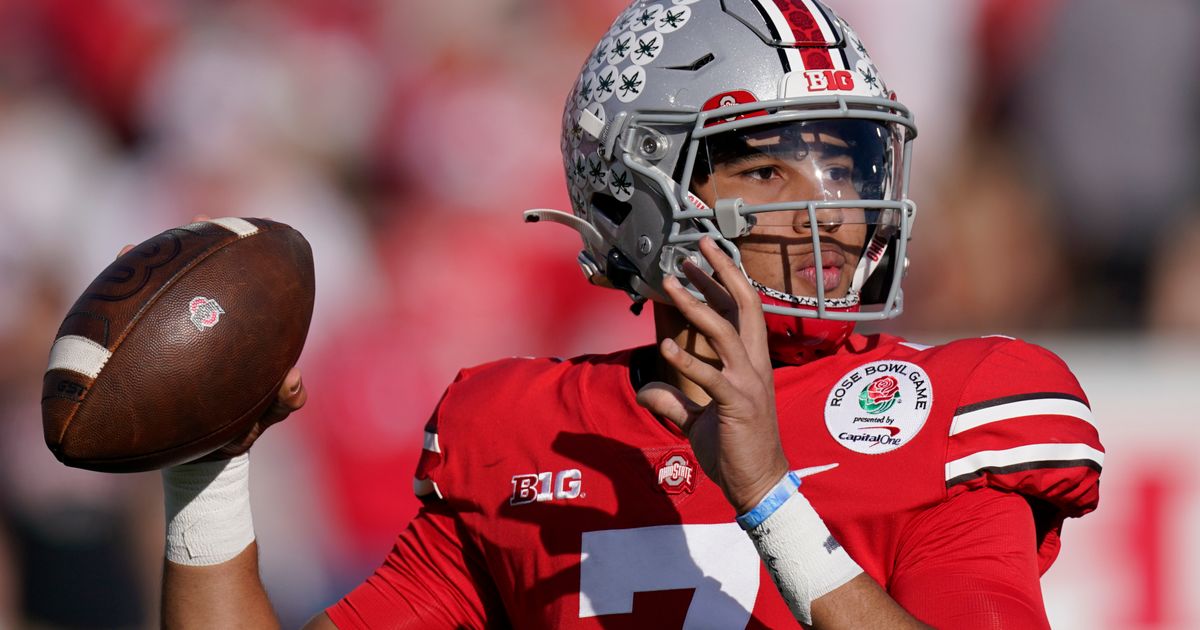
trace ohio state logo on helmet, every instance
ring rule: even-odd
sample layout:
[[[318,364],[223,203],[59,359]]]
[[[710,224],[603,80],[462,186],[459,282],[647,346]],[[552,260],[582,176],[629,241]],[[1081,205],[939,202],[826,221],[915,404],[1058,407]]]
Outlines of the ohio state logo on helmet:
[[[218,324],[221,316],[225,312],[221,306],[214,299],[198,296],[192,299],[189,303],[190,320],[195,325],[197,329],[201,331],[212,328]]]
[[[668,494],[690,493],[694,491],[695,484],[694,467],[693,461],[682,451],[673,451],[665,454],[659,461],[656,467],[658,485]]]
[[[727,107],[758,102],[757,98],[750,92],[746,90],[736,90],[716,95],[710,99],[702,106],[702,111],[711,111]],[[738,120],[767,115],[765,110],[753,110],[724,118],[710,120],[705,123],[706,127]]]

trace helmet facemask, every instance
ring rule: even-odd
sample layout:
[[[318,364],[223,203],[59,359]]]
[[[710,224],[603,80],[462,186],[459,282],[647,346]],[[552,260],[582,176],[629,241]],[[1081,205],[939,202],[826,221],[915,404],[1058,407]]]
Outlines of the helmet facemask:
[[[817,317],[855,321],[890,317],[901,309],[898,287],[902,267],[892,264],[911,220],[911,205],[900,193],[906,132],[904,126],[871,120],[803,118],[787,120],[795,111],[784,113],[784,122],[770,122],[781,114],[746,118],[744,123],[722,131],[711,125],[694,135],[695,151],[683,164],[681,176],[689,181],[691,203],[710,207],[714,220],[697,219],[693,228],[682,227],[673,240],[685,242],[706,234],[723,241],[759,291],[770,298],[767,311],[798,317]]]

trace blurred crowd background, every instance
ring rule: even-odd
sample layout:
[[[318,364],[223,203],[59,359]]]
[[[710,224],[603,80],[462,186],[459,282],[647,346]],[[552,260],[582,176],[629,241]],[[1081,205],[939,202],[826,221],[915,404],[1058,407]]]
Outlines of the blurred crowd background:
[[[564,355],[607,350],[652,339],[651,318],[631,315],[626,297],[587,286],[574,263],[579,237],[557,226],[524,226],[519,212],[532,207],[568,208],[558,141],[562,103],[580,65],[625,0],[441,0],[434,2],[343,0],[0,0],[0,571],[0,628],[136,628],[156,626],[163,521],[158,475],[103,475],[64,468],[43,447],[39,405],[42,372],[58,324],[69,305],[119,249],[200,215],[272,217],[298,227],[314,245],[319,296],[302,364],[311,404],[255,446],[254,497],[265,579],[286,626],[295,627],[369,574],[415,507],[410,483],[427,415],[458,368],[509,355]],[[1200,5],[1192,0],[832,0],[833,6],[857,28],[899,98],[915,110],[919,127],[913,188],[920,210],[906,290],[907,313],[890,327],[923,342],[997,332],[1024,335],[1091,362],[1081,372],[1122,384],[1122,349],[1167,348],[1181,370],[1200,361],[1200,146]],[[1200,614],[1173,599],[1179,574],[1151,551],[1120,558],[1081,556],[1067,567],[1139,566],[1142,598],[1118,611],[1111,627],[1198,627]],[[1110,503],[1162,515],[1168,534],[1200,519],[1200,485],[1158,472],[1134,484],[1109,472]],[[1068,627],[1106,591],[1057,586],[1047,593],[1057,627]],[[1193,406],[1179,409],[1170,430],[1147,442],[1145,459],[1200,439]],[[1131,417],[1098,416],[1114,428],[1103,436],[1113,458],[1122,432],[1157,420],[1127,396]],[[1112,525],[1147,540],[1145,519]],[[1092,535],[1089,555],[1106,547],[1103,533]]]

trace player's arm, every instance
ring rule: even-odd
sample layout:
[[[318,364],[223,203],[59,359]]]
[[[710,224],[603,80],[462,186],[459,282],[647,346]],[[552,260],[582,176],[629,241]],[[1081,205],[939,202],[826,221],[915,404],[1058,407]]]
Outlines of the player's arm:
[[[219,564],[206,566],[189,566],[166,561],[164,571],[162,598],[162,627],[167,628],[278,628],[279,624],[259,577],[256,544],[252,543],[232,559]]]
[[[247,450],[262,431],[301,407],[307,398],[298,368],[293,368],[284,379],[277,400],[247,435],[213,455],[232,459],[216,459],[177,466],[163,471],[167,518],[166,560],[163,574],[161,614],[163,628],[275,628],[279,625],[259,576],[257,550],[250,517]]]
[[[639,402],[653,412],[676,423],[688,437],[705,473],[717,483],[739,515],[739,524],[746,529],[785,601],[797,619],[818,629],[919,628],[928,627],[910,615],[864,573],[832,536],[817,513],[798,490],[801,481],[789,472],[779,437],[774,398],[773,371],[769,356],[761,301],[738,267],[710,238],[701,240],[700,250],[715,271],[714,279],[689,262],[683,265],[688,278],[704,295],[708,303],[697,300],[671,276],[663,284],[674,305],[720,358],[717,366],[696,357],[667,338],[661,344],[662,357],[681,377],[701,388],[711,400],[702,406],[671,385],[656,382],[639,391]]]
[[[1036,629],[1049,627],[1041,594],[1035,523],[1028,501],[1018,494],[985,488],[956,496],[923,514],[906,530],[902,538],[894,572],[887,592],[864,573],[812,603],[813,626],[821,628],[861,627],[856,618],[859,610],[891,611],[891,616],[874,620],[876,627],[912,627],[913,616],[937,628],[979,629],[1006,628]]]
[[[908,611],[937,628],[1049,628],[1041,592],[1037,530],[1034,514],[1026,498],[1019,494],[985,487],[957,495],[924,513],[907,526],[900,539],[893,573],[888,586],[889,593]]]
[[[336,626],[326,613],[322,612],[315,616],[304,626],[303,630],[336,630]]]

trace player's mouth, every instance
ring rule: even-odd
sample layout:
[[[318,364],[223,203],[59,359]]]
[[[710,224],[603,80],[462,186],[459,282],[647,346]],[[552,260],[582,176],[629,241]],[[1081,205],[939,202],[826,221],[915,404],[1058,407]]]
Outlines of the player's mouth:
[[[796,275],[808,283],[815,292],[818,285],[817,280],[819,272],[827,293],[832,293],[838,290],[841,286],[846,258],[841,252],[824,248],[821,253],[820,267],[818,270],[816,258],[813,254],[806,254],[799,260],[794,268]]]

